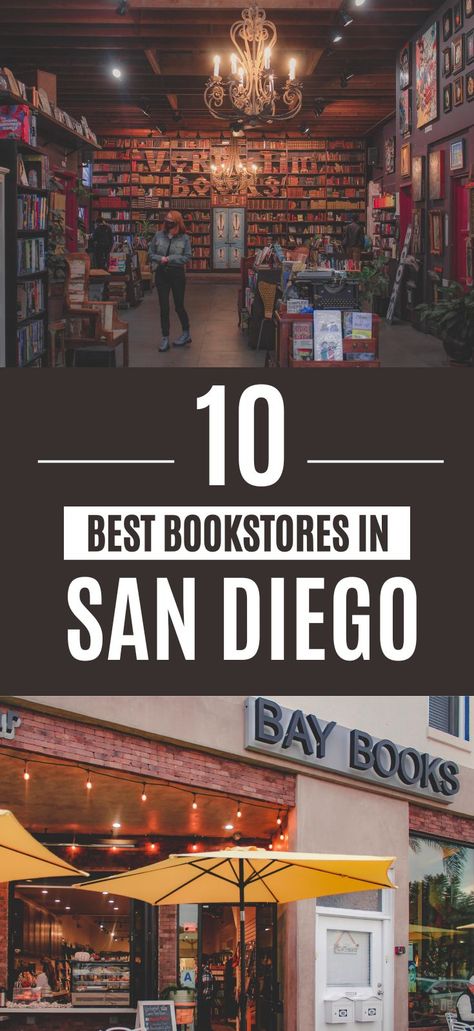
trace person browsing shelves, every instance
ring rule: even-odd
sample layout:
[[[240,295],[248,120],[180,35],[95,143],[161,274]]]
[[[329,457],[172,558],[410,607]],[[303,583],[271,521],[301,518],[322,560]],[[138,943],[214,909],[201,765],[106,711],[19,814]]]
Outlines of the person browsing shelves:
[[[170,292],[172,293],[175,309],[182,326],[182,335],[172,343],[176,348],[191,343],[191,339],[188,315],[184,306],[185,282],[185,268],[192,256],[190,240],[186,232],[182,216],[179,211],[167,211],[162,229],[155,234],[149,246],[149,254],[152,267],[154,271],[160,309],[162,340],[158,350],[162,352],[169,350],[170,314]]]

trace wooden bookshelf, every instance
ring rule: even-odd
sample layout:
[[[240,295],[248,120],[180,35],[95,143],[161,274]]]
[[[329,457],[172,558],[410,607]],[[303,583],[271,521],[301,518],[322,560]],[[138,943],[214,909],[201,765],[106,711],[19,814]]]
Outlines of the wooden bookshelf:
[[[35,159],[36,168],[40,170],[39,155],[45,163],[46,159],[36,148],[28,147],[26,151],[20,140],[0,140],[0,165],[9,169],[5,182],[5,240],[5,360],[7,366],[47,365],[48,337],[48,276],[46,263],[49,211],[49,192],[43,184],[37,187],[23,185],[20,180],[19,171],[20,158],[28,166],[28,157]]]
[[[14,106],[22,104],[29,108],[36,120],[36,129],[38,134],[45,137],[49,143],[56,143],[71,150],[82,150],[85,154],[92,154],[100,150],[100,145],[95,143],[73,129],[49,115],[40,108],[21,96],[4,91],[0,91],[0,104]]]

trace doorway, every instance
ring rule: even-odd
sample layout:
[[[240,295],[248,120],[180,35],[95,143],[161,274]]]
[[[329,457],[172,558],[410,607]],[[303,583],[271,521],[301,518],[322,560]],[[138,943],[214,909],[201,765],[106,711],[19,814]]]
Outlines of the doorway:
[[[453,222],[451,264],[451,279],[459,283],[465,288],[467,287],[467,247],[469,240],[469,192],[466,187],[464,179],[454,178],[452,182],[452,202]]]
[[[241,261],[245,251],[245,209],[241,207],[229,208],[216,206],[213,210],[213,270],[239,270]]]
[[[240,988],[239,907],[225,904],[179,906],[179,970],[180,984],[184,987],[196,987],[198,1004],[197,1031],[231,1031],[237,1027],[238,1003]],[[278,992],[276,950],[277,906],[272,904],[261,904],[246,907],[246,957],[247,1031],[275,1031]]]
[[[334,1024],[343,1024],[347,1031],[357,1031],[361,1023],[369,1023],[373,1031],[390,1031],[393,1025],[393,960],[392,921],[388,915],[353,911],[325,912],[317,909],[316,938],[316,1026],[321,1030]]]

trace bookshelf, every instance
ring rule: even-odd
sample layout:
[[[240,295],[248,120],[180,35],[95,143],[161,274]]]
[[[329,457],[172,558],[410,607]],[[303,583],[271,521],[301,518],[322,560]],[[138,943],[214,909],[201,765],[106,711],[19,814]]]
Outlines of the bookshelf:
[[[210,165],[225,159],[227,148],[218,133],[203,137],[198,133],[186,133],[178,137],[110,136],[101,140],[102,150],[95,160],[93,184],[94,194],[93,209],[108,221],[117,240],[126,235],[130,241],[145,225],[150,232],[161,225],[164,209],[182,210],[193,251],[190,270],[209,271],[212,267],[212,208],[222,206],[247,207],[246,254],[251,255],[266,243],[269,234],[284,247],[299,246],[316,236],[323,247],[342,239],[345,224],[354,212],[366,213],[366,159],[365,142],[358,139],[339,138],[306,140],[295,136],[282,139],[257,139],[250,134],[240,144],[241,156],[246,165],[257,165],[256,183],[247,197],[224,198],[211,194]]]
[[[39,150],[16,140],[0,140],[0,165],[8,169],[5,184],[5,360],[7,366],[37,366],[47,364],[48,332],[47,320],[48,296],[48,276],[46,264],[49,214],[48,165],[46,156]],[[32,180],[36,175],[37,187],[21,181],[25,175]]]
[[[373,229],[373,251],[375,257],[397,258],[399,250],[399,214],[396,194],[380,194],[373,197],[372,219]]]

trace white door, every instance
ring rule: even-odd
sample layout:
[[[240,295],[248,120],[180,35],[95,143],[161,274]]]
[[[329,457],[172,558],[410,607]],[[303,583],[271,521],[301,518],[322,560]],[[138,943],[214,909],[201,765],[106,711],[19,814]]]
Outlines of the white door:
[[[326,1031],[334,1024],[343,1025],[347,1031],[362,1031],[363,1024],[375,1031],[393,1031],[393,961],[392,920],[381,914],[366,914],[356,915],[353,910],[342,915],[326,914],[319,909],[317,913],[316,932],[316,1031]]]

